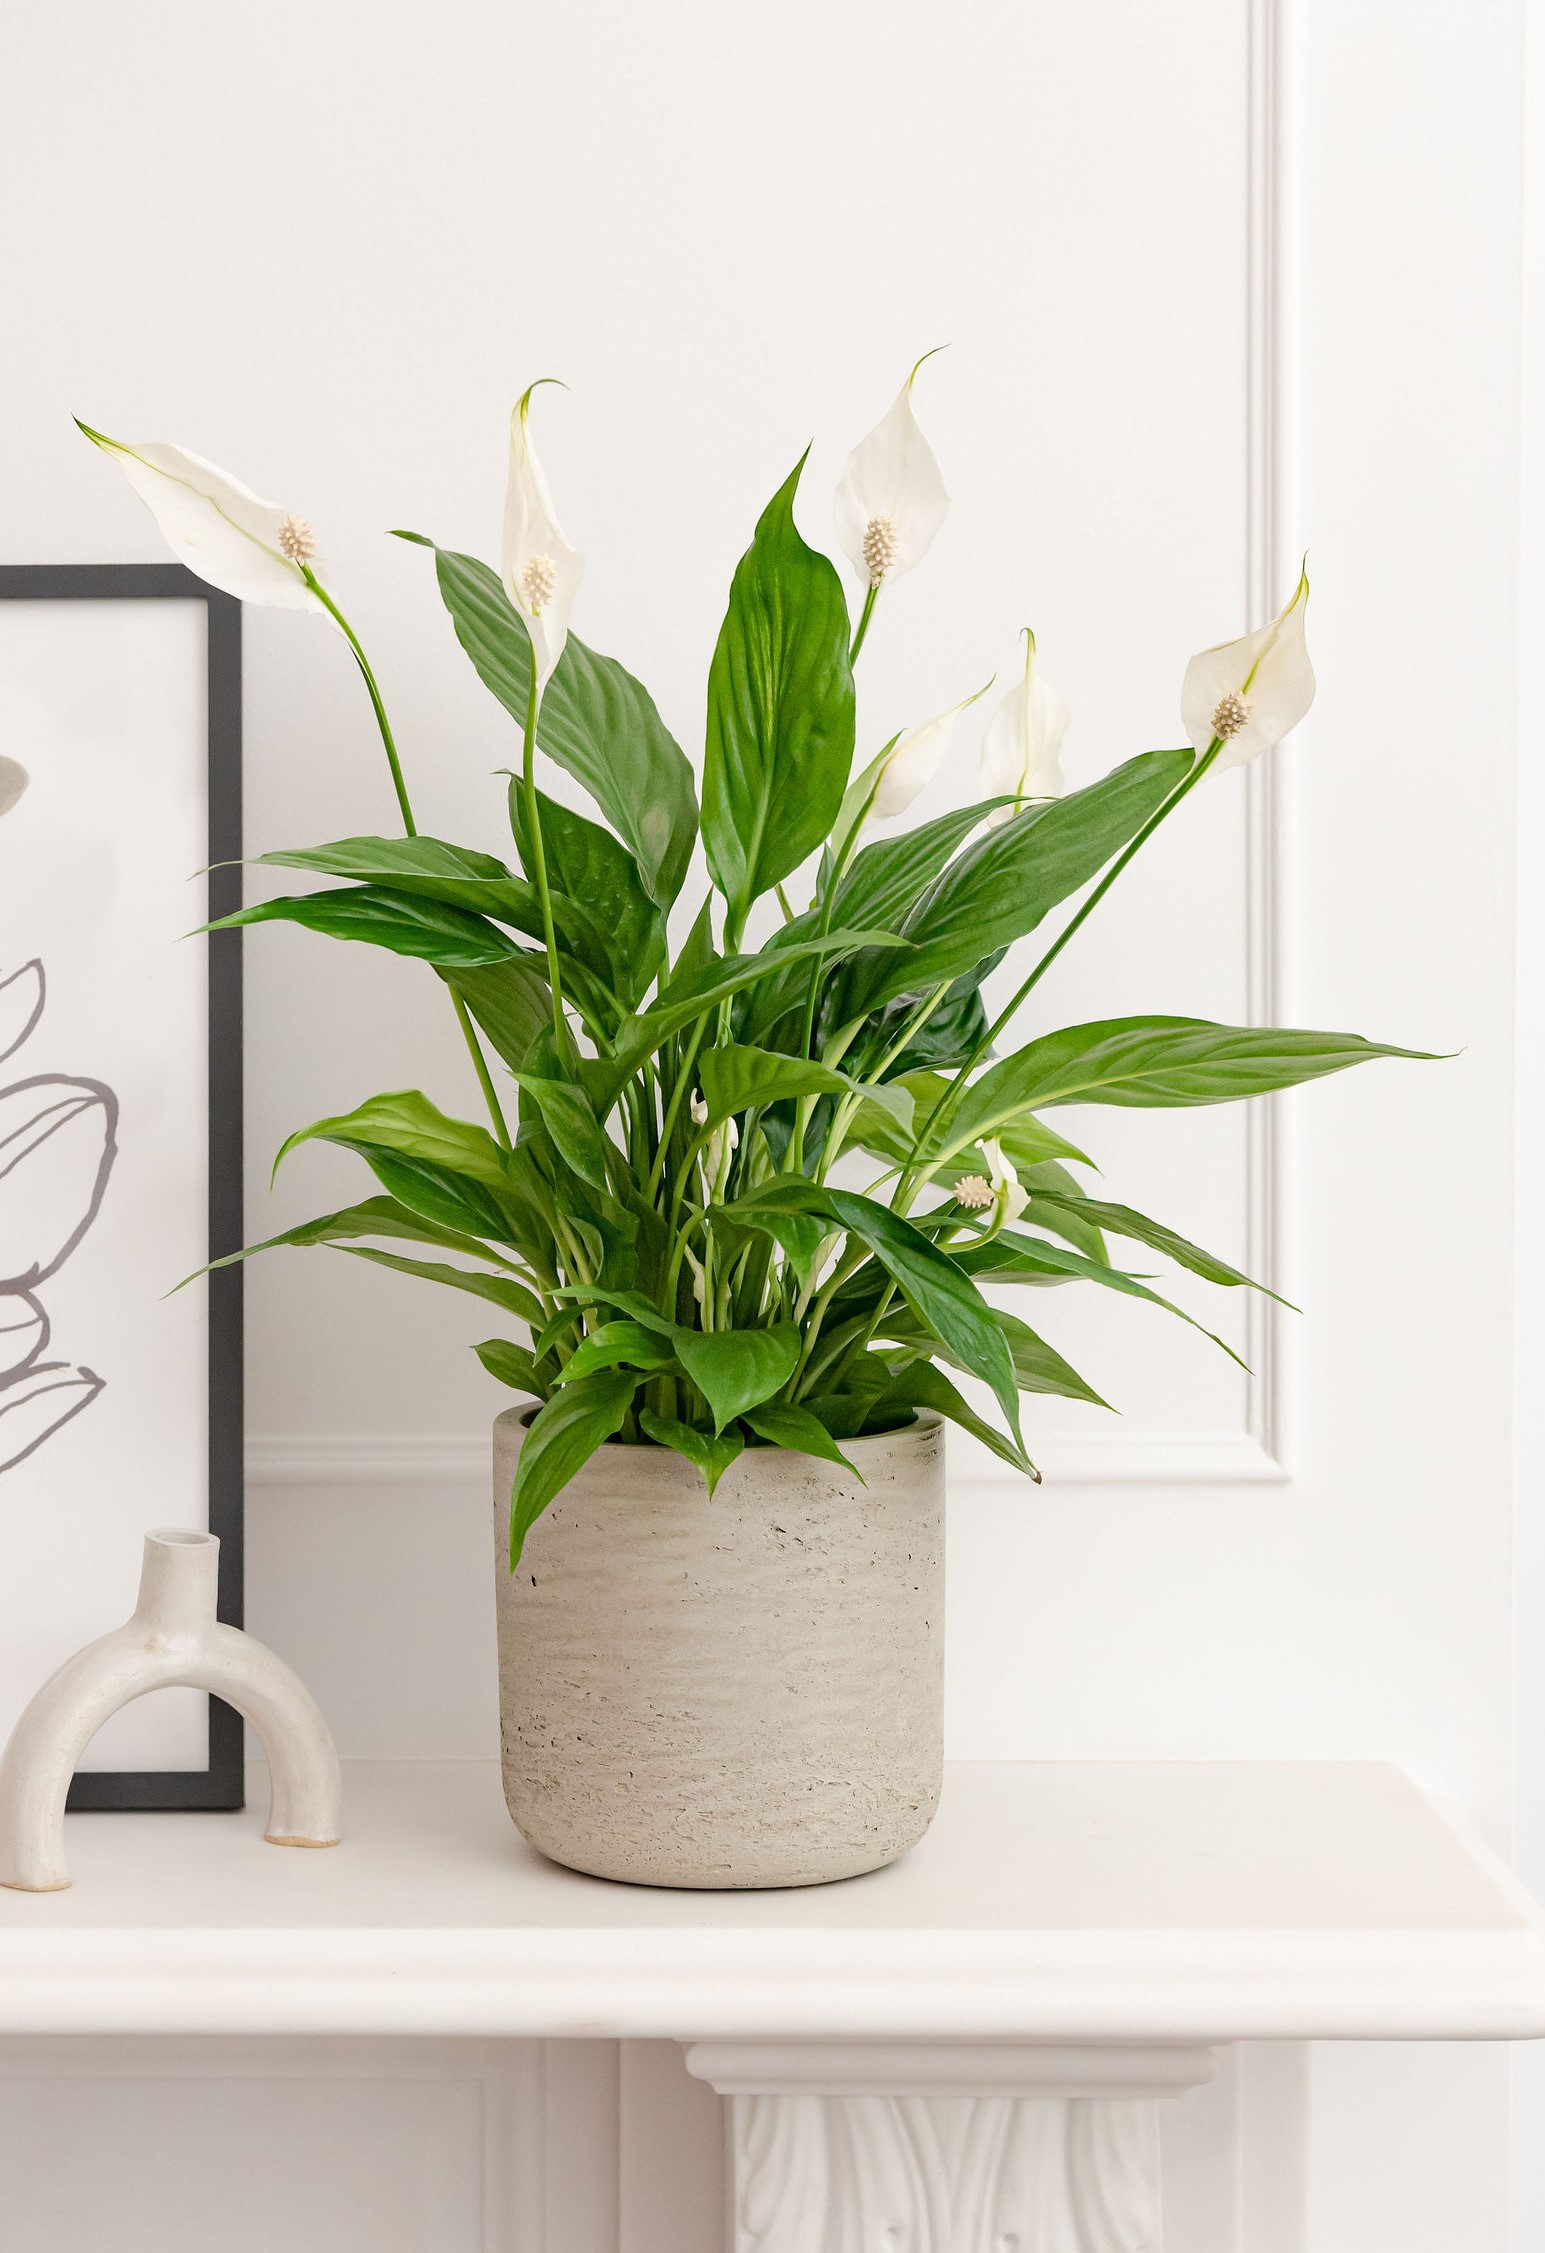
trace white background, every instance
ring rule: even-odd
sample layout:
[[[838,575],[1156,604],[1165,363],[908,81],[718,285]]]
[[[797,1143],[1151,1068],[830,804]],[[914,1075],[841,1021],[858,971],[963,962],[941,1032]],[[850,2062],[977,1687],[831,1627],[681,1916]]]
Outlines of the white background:
[[[391,703],[425,829],[497,847],[512,731],[461,660],[422,556],[381,537],[394,524],[494,553],[509,403],[538,374],[542,444],[566,530],[590,557],[576,628],[638,670],[693,753],[727,577],[760,507],[813,433],[802,523],[819,543],[840,462],[929,344],[918,400],[956,504],[929,563],[885,598],[861,668],[865,747],[1010,669],[1024,622],[1074,709],[1073,779],[1176,735],[1179,673],[1192,650],[1243,628],[1310,549],[1319,704],[1264,786],[1224,777],[1156,845],[1044,996],[1059,1020],[1136,1009],[1281,1015],[1456,1054],[1441,1066],[1375,1066],[1286,1100],[1276,1149],[1239,1114],[1082,1116],[1110,1188],[1234,1258],[1263,1257],[1306,1316],[1254,1336],[1255,1386],[1177,1325],[1043,1294],[1036,1315],[1126,1416],[1047,1416],[1042,1493],[963,1472],[951,1526],[951,1745],[972,1755],[1392,1756],[1540,1858],[1545,1740],[1532,1659],[1545,1601],[1531,1520],[1537,1452],[1514,1426],[1538,1365],[1514,1324],[1514,892],[1521,657],[1518,623],[1524,0],[1114,0],[1108,6],[788,0],[775,11],[641,4],[207,7],[146,0],[13,17],[0,63],[9,92],[4,552],[17,561],[155,557],[149,520],[67,420],[192,445],[310,519]],[[480,1756],[495,1743],[480,1432],[499,1398],[464,1347],[483,1325],[419,1287],[323,1254],[282,1254],[250,1271],[250,1622],[304,1668],[352,1753]],[[1313,2058],[1298,2191],[1232,2212],[1228,2106],[1175,2131],[1179,2253],[1523,2253],[1545,2229],[1526,2160],[1543,2115],[1524,2085],[1509,2193],[1507,2063],[1494,2052],[1349,2050]],[[407,1083],[471,1109],[454,1030],[428,972],[276,928],[248,944],[251,1233],[354,1195],[348,1160],[307,1149],[266,1197],[267,1160],[292,1125]],[[390,826],[390,801],[367,709],[336,637],[288,614],[249,617],[247,826],[251,850]],[[657,2097],[638,2058],[620,2068],[625,2147]],[[1273,2121],[1295,2135],[1294,2070],[1262,2067]],[[602,2201],[565,2249],[620,2242]],[[712,2198],[663,2240],[706,2250]],[[652,2222],[624,2205],[620,2244],[653,2253]],[[1527,1064],[1545,977],[1535,975],[1517,1054]]]

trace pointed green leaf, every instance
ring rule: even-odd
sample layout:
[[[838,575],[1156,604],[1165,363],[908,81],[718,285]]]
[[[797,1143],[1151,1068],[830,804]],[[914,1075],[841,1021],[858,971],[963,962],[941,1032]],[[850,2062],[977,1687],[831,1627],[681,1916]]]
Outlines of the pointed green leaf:
[[[667,910],[680,890],[698,830],[697,804],[690,764],[664,725],[648,691],[616,661],[599,654],[570,632],[562,657],[542,696],[536,737],[542,750],[582,783],[633,855],[649,894]],[[494,570],[471,557],[434,547],[438,585],[460,641],[481,679],[523,729],[528,705],[531,662],[529,636]],[[419,535],[400,535],[433,547]]]
[[[1295,1313],[1291,1302],[1161,1224],[1126,1206],[1083,1198],[1070,1198],[1051,1188],[1039,1188],[1034,1195],[1026,1217],[1040,1219],[1042,1225],[1053,1225],[1050,1212],[1070,1213],[1084,1218],[1096,1227],[1143,1244],[1203,1279],[1223,1287],[1245,1287],[1259,1291]]]
[[[608,1185],[605,1141],[587,1099],[577,1086],[565,1081],[522,1071],[515,1075],[522,1090],[531,1096],[561,1158],[582,1179],[604,1192]]]
[[[882,1400],[930,1409],[957,1424],[1012,1467],[1040,1484],[1040,1472],[1023,1451],[978,1415],[948,1377],[929,1360],[921,1359],[910,1362],[896,1373]]]
[[[675,1352],[683,1368],[707,1400],[718,1432],[745,1410],[767,1401],[791,1378],[799,1355],[800,1335],[794,1324],[784,1323],[760,1330],[701,1332],[674,1327]]]
[[[620,1429],[640,1380],[635,1374],[619,1371],[600,1373],[561,1385],[533,1418],[522,1443],[512,1494],[510,1553],[511,1571],[518,1565],[526,1537],[538,1517],[589,1457]]]
[[[710,1500],[721,1477],[742,1452],[745,1442],[738,1430],[716,1436],[702,1433],[688,1423],[647,1410],[639,1412],[639,1426],[658,1444],[672,1449],[694,1465],[703,1475]]]
[[[804,1407],[768,1402],[758,1407],[745,1410],[742,1419],[762,1438],[776,1447],[813,1456],[838,1464],[865,1484],[860,1471],[842,1451],[824,1425]]]
[[[339,1243],[334,1248],[404,1274],[460,1290],[504,1309],[535,1328],[540,1328],[544,1319],[540,1303],[532,1292],[512,1276],[471,1271],[440,1263],[415,1260],[359,1244]]]
[[[1235,1101],[1312,1080],[1378,1057],[1437,1060],[1426,1053],[1370,1042],[1354,1035],[1275,1028],[1239,1027],[1186,1018],[1152,1016],[1114,1019],[1075,1026],[1040,1037],[991,1068],[973,1086],[949,1126],[947,1140],[951,1151],[977,1139],[1024,1108],[1087,1102],[1126,1107],[1179,1107]]]
[[[242,909],[203,927],[211,931],[286,921],[337,939],[376,945],[403,956],[424,960],[446,969],[473,968],[511,958],[522,951],[508,935],[484,917],[456,907],[368,884],[308,895],[280,897]]]
[[[903,925],[903,935],[914,943],[911,955],[882,954],[854,968],[841,1006],[846,1017],[866,1014],[899,995],[924,992],[972,971],[983,959],[1032,931],[1052,909],[1086,885],[1154,813],[1189,771],[1195,755],[1186,749],[1154,751],[1130,760],[1097,783],[1043,807],[1032,807],[990,832],[946,868]]]
[[[544,1401],[552,1392],[557,1372],[555,1364],[545,1364],[533,1352],[510,1341],[495,1339],[480,1342],[473,1348],[487,1372],[498,1381],[522,1393],[529,1393]]]
[[[600,1370],[625,1365],[650,1372],[669,1366],[675,1358],[671,1346],[634,1320],[608,1321],[582,1340],[563,1369],[563,1381],[569,1383]]]
[[[730,929],[737,936],[753,901],[800,865],[831,831],[846,787],[854,746],[854,691],[848,652],[850,625],[842,586],[829,559],[806,546],[794,523],[794,502],[804,458],[765,509],[737,570],[710,671],[702,829],[710,870],[727,903]]]
[[[515,1072],[523,1068],[532,1044],[551,1023],[551,1007],[545,958],[523,954],[515,959],[443,976],[453,992],[460,996],[501,1059]]]
[[[908,1220],[867,1197],[852,1192],[781,1179],[726,1207],[731,1216],[754,1224],[758,1209],[788,1206],[826,1216],[865,1244],[895,1281],[918,1320],[992,1388],[1014,1433],[1019,1436],[1018,1403],[1013,1364],[994,1310],[988,1306],[970,1277]]]

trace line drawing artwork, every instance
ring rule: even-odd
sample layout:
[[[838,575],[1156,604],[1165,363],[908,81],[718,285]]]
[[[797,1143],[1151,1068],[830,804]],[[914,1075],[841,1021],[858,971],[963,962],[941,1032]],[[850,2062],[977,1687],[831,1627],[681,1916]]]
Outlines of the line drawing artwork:
[[[92,1403],[106,1381],[86,1365],[45,1358],[51,1339],[50,1317],[36,1292],[74,1252],[97,1218],[117,1153],[118,1096],[104,1082],[84,1077],[41,1072],[0,1087],[0,1476],[13,1469]],[[42,961],[35,957],[0,981],[0,1064],[7,1061],[31,1038],[44,1012],[48,989]],[[10,811],[26,787],[26,773],[13,761],[0,757],[0,814]]]

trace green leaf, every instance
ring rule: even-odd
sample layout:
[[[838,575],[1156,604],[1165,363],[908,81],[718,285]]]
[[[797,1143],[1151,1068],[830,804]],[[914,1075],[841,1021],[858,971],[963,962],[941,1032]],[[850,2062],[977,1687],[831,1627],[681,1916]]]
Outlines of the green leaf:
[[[728,607],[710,669],[702,831],[710,870],[728,905],[729,929],[737,936],[753,901],[794,870],[828,836],[841,805],[854,749],[854,690],[848,654],[850,623],[841,583],[829,559],[806,546],[794,523],[793,508],[805,456],[763,512],[733,579]]]
[[[606,1143],[583,1091],[573,1083],[521,1071],[515,1075],[522,1090],[533,1098],[560,1157],[579,1177],[604,1192],[607,1188]]]
[[[1105,1409],[1110,1406],[1053,1348],[1020,1319],[1000,1308],[993,1308],[993,1316],[1011,1353],[1018,1390],[1076,1399]]]
[[[898,1401],[914,1408],[927,1408],[949,1419],[987,1446],[996,1456],[1039,1484],[1041,1475],[1026,1453],[975,1413],[953,1382],[929,1360],[911,1361],[897,1373],[881,1399],[886,1403]]]
[[[707,1220],[717,1236],[738,1247],[749,1241],[754,1233],[764,1235],[784,1250],[801,1289],[805,1286],[829,1231],[821,1220],[804,1213],[761,1208],[752,1228],[736,1223],[732,1208],[716,1204],[709,1209]]]
[[[1093,1226],[1141,1243],[1211,1283],[1225,1287],[1247,1287],[1261,1292],[1296,1313],[1292,1303],[1163,1225],[1123,1205],[1081,1198],[1070,1198],[1051,1189],[1038,1189],[1025,1216],[1038,1219],[1046,1208],[1086,1218]],[[1055,1225],[1049,1215],[1041,1225]]]
[[[563,1369],[563,1382],[570,1383],[600,1370],[623,1364],[642,1370],[652,1371],[668,1367],[675,1357],[671,1347],[637,1322],[624,1319],[604,1323],[581,1342]]]
[[[424,960],[449,969],[472,968],[510,958],[522,950],[487,918],[441,903],[366,884],[304,896],[280,897],[242,909],[203,927],[211,931],[283,921],[336,938],[376,945],[403,956]]]
[[[770,1328],[741,1331],[699,1332],[672,1325],[677,1359],[708,1402],[718,1432],[744,1411],[769,1400],[791,1378],[799,1355],[800,1334],[792,1323],[782,1323]]]
[[[1050,1161],[1027,1166],[1014,1156],[1007,1136],[1003,1143],[1020,1172],[1021,1185],[1031,1196],[1024,1217],[1061,1238],[1091,1259],[1108,1264],[1110,1256],[1099,1227],[1082,1216],[1088,1201],[1081,1185],[1063,1165]]]
[[[553,1390],[556,1365],[549,1363],[544,1370],[541,1357],[510,1341],[495,1339],[478,1342],[474,1350],[488,1373],[498,1381],[516,1390],[545,1400]]]
[[[1183,1107],[1239,1100],[1312,1080],[1377,1057],[1438,1060],[1426,1053],[1369,1042],[1355,1035],[1273,1028],[1240,1027],[1187,1018],[1150,1016],[1097,1021],[1045,1035],[991,1067],[965,1097],[947,1133],[950,1150],[994,1132],[996,1125],[1024,1108],[1087,1102],[1127,1107]]]
[[[661,909],[668,909],[681,887],[697,832],[697,808],[691,766],[663,723],[648,691],[616,661],[593,651],[571,632],[562,657],[543,694],[536,736],[543,751],[582,783],[634,857],[646,888]],[[435,550],[438,584],[459,640],[486,685],[524,729],[531,678],[530,637],[493,569],[471,557],[439,548],[419,534],[398,534]]]
[[[1065,1360],[1021,1320],[998,1308],[988,1309],[1002,1345],[1010,1355],[1016,1390],[1071,1398],[1104,1408],[1109,1406]],[[921,1355],[940,1353],[953,1365],[969,1374],[981,1374],[950,1342],[936,1339],[907,1309],[891,1308],[879,1321],[878,1336],[908,1346]]]
[[[815,1060],[729,1043],[704,1053],[699,1059],[699,1084],[712,1123],[754,1107],[818,1092],[860,1096],[864,1104],[876,1104],[899,1134],[910,1128],[913,1106],[910,1091],[898,1085],[867,1085]]]
[[[505,1268],[510,1264],[477,1237],[431,1221],[389,1196],[374,1198],[299,1225],[262,1242],[227,1255],[212,1262],[198,1274],[233,1265],[270,1248],[340,1244],[343,1240],[360,1236],[383,1236],[436,1244]]]
[[[538,1330],[544,1321],[541,1305],[532,1292],[511,1276],[470,1271],[441,1263],[419,1261],[367,1246],[338,1243],[335,1248],[407,1275],[467,1292],[500,1307]]]
[[[1050,911],[1089,882],[1169,796],[1194,763],[1191,749],[1153,751],[1132,759],[1095,784],[1043,807],[1028,808],[957,857],[944,871],[903,926],[903,935],[915,943],[912,955],[882,954],[852,974],[842,1005],[846,1017],[866,1014],[898,995],[927,991],[971,971],[979,962],[1032,931]]]
[[[600,1373],[560,1386],[534,1417],[524,1436],[512,1493],[510,1560],[512,1573],[518,1564],[526,1536],[538,1517],[589,1457],[620,1429],[640,1380],[635,1374],[620,1371]]]
[[[947,1091],[949,1081],[934,1072],[916,1071],[888,1084],[889,1089],[901,1089],[911,1098],[919,1131],[918,1137],[889,1120],[871,1115],[859,1117],[849,1138],[897,1168],[918,1157],[922,1148],[921,1131]],[[999,1132],[1004,1153],[1019,1171],[1056,1158],[1069,1158],[1084,1164],[1093,1164],[1084,1153],[1030,1112],[1024,1112]],[[986,1159],[980,1152],[967,1149],[958,1154],[958,1162],[947,1162],[939,1167],[939,1181],[951,1184],[956,1174],[989,1171]]]
[[[813,1456],[838,1464],[866,1485],[856,1465],[845,1455],[822,1423],[804,1407],[768,1402],[761,1406],[744,1411],[743,1420],[762,1438],[776,1447]]]
[[[284,849],[257,856],[256,865],[287,867],[382,886],[398,893],[446,903],[482,915],[500,917],[525,930],[533,907],[538,910],[537,932],[541,931],[539,905],[530,887],[493,856],[454,845],[430,836],[392,837],[361,835],[310,848]]]
[[[744,1450],[744,1439],[738,1431],[716,1436],[702,1433],[689,1424],[645,1409],[639,1412],[639,1425],[657,1444],[673,1449],[694,1465],[703,1474],[710,1500],[722,1475]]]
[[[909,1221],[857,1192],[780,1180],[726,1207],[734,1217],[754,1222],[757,1208],[785,1205],[825,1215],[865,1244],[892,1277],[923,1328],[962,1359],[963,1365],[990,1385],[1016,1437],[1019,1433],[1018,1404],[1013,1365],[994,1309],[989,1306],[968,1276]]]
[[[996,798],[951,811],[898,836],[866,844],[855,857],[836,894],[834,918],[850,924],[895,925],[904,918],[968,836],[995,808],[1012,801]]]
[[[504,1200],[522,1197],[520,1180],[509,1158],[486,1130],[446,1117],[417,1090],[405,1090],[373,1097],[351,1114],[320,1120],[288,1137],[275,1160],[275,1170],[294,1147],[313,1138],[327,1141],[360,1154],[393,1198],[446,1227],[497,1241],[509,1241],[511,1218]]]
[[[551,1025],[551,1008],[545,959],[530,954],[509,961],[445,976],[447,985],[459,995],[501,1059],[514,1071],[522,1069],[533,1042]]]
[[[1151,1289],[1139,1279],[1098,1260],[1087,1259],[1075,1251],[1040,1239],[1006,1231],[975,1246],[955,1246],[954,1257],[971,1274],[999,1283],[1039,1284],[1083,1280],[1159,1307],[1199,1330],[1248,1373],[1248,1366],[1231,1346],[1185,1311]]]
[[[548,881],[553,892],[583,907],[585,933],[594,930],[600,942],[600,958],[589,964],[627,1006],[631,1008],[650,983],[663,958],[665,942],[664,920],[643,884],[636,861],[609,830],[540,792],[536,793]],[[521,781],[512,775],[509,787],[509,817],[523,866],[534,867],[534,853]],[[577,926],[568,931],[569,945],[582,952],[581,932]]]

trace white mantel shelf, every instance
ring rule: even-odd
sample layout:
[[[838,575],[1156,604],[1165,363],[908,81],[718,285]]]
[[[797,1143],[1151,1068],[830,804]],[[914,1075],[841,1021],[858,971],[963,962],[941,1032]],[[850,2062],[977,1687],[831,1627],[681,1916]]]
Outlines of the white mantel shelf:
[[[956,1765],[934,1831],[901,1865],[843,1885],[781,1893],[707,1894],[610,1886],[547,1865],[511,1829],[492,1764],[354,1764],[346,1773],[344,1844],[329,1851],[282,1850],[261,1843],[266,1778],[257,1770],[246,1814],[77,1815],[66,1826],[75,1887],[49,1896],[0,1891],[0,2032],[27,2034],[204,2033],[615,2036],[887,2042],[1206,2043],[1252,2038],[1513,2038],[1545,2036],[1545,1919],[1506,1869],[1395,1767],[1374,1764],[1070,1763]]]

